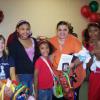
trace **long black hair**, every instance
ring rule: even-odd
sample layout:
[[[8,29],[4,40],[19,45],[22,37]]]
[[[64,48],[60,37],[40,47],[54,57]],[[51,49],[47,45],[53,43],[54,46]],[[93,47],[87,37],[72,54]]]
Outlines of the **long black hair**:
[[[20,36],[18,32],[17,33],[17,28],[18,28],[22,25],[27,24],[30,29],[31,27],[31,26],[29,22],[25,20],[22,20],[17,23],[15,33],[16,31],[18,38]],[[29,37],[33,34],[31,32],[28,37]]]
[[[30,27],[31,27],[29,22],[25,20],[22,20],[17,23],[15,31],[11,34],[9,36],[7,42],[7,46],[11,44],[12,42],[13,44],[13,41],[17,40],[19,36],[19,33],[17,31],[17,27],[18,29],[21,25],[26,24]],[[31,37],[32,33],[31,34],[30,32],[29,37]]]
[[[50,55],[56,51],[56,48],[47,40],[49,39],[38,39],[38,47],[40,47],[42,43],[43,44],[47,44],[49,47],[50,52],[49,50],[49,55]],[[41,55],[40,50],[39,48],[39,57]]]
[[[95,27],[100,29],[100,23],[94,22],[90,23],[89,23],[87,27],[88,31],[90,29],[88,28]]]
[[[89,48],[89,40],[90,42],[89,30],[91,27],[95,27],[99,29],[100,29],[100,23],[94,22],[88,24],[86,29],[84,30],[83,39],[83,44],[85,44],[86,48]]]

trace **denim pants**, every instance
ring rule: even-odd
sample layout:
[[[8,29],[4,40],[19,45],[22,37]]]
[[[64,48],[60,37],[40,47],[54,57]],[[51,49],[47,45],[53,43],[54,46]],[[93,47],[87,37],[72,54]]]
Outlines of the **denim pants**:
[[[33,85],[32,87],[33,81],[33,74],[18,74],[18,78],[19,82],[20,82],[28,87],[30,91],[29,92],[30,95],[32,95],[33,91]]]
[[[38,90],[38,100],[52,100],[52,97],[53,93],[52,89],[46,89],[44,90]]]

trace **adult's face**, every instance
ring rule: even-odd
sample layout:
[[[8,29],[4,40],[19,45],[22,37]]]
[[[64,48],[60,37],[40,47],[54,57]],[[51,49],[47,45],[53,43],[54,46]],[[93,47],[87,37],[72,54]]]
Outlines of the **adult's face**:
[[[100,31],[100,29],[97,27],[91,26],[88,30],[90,38],[94,40],[95,39],[97,39],[98,35],[98,34]]]
[[[30,28],[28,24],[24,24],[20,26],[17,28],[17,30],[18,34],[21,39],[27,39],[30,33]]]
[[[67,36],[69,32],[68,26],[64,25],[59,25],[57,29],[57,35],[59,39],[66,39]]]

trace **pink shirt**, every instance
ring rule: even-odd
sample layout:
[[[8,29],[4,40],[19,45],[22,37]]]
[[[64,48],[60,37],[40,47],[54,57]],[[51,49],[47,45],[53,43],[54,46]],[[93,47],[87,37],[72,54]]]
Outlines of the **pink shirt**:
[[[25,50],[30,60],[33,61],[34,53],[35,52],[34,45],[34,40],[32,38],[32,47],[28,48],[25,48]]]
[[[35,68],[39,71],[38,78],[38,89],[49,89],[53,87],[53,78],[51,73],[46,63],[40,58],[39,57],[35,64]],[[47,60],[50,65],[51,65],[51,63],[49,59]]]

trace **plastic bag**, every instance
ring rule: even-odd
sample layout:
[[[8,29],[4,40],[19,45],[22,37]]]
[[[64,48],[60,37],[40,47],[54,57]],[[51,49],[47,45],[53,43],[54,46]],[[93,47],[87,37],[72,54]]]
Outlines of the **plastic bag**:
[[[58,78],[56,77],[55,76],[54,81],[53,93],[56,98],[60,98],[63,97],[63,92],[62,87]]]

